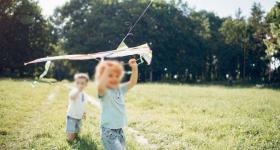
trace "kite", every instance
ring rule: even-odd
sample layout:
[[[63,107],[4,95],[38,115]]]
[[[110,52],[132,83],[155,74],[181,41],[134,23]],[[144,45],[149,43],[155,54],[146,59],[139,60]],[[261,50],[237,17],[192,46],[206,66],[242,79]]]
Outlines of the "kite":
[[[149,44],[145,44],[135,47],[128,48],[126,45],[124,45],[115,50],[109,51],[101,52],[90,54],[81,54],[65,55],[50,57],[40,58],[23,64],[26,65],[33,64],[37,63],[46,62],[45,67],[45,71],[40,75],[39,79],[42,79],[47,73],[49,69],[51,62],[57,60],[86,60],[99,59],[102,61],[107,58],[114,58],[127,56],[138,55],[140,56],[140,63],[143,63],[143,58],[149,66],[151,64],[152,56],[152,51],[148,45]]]
[[[152,58],[152,52],[148,45],[149,44],[145,44],[135,47],[127,48],[129,47],[123,47],[119,48],[116,50],[108,51],[104,52],[100,52],[91,54],[79,54],[69,55],[65,55],[50,57],[40,58],[26,63],[23,65],[26,65],[43,62],[47,62],[46,65],[47,66],[45,69],[49,68],[50,64],[50,61],[59,60],[84,60],[99,59],[103,60],[106,58],[114,58],[128,56],[135,55],[139,55],[140,57],[140,59],[144,59],[147,63],[149,65],[150,65]]]
[[[145,44],[135,47],[131,47],[129,48],[125,43],[126,38],[131,35],[133,34],[131,33],[133,29],[141,19],[151,5],[153,1],[151,0],[147,7],[145,9],[135,22],[129,29],[128,32],[122,40],[119,45],[117,49],[115,50],[108,51],[95,53],[89,54],[81,54],[63,55],[50,57],[40,58],[23,64],[26,65],[33,64],[37,63],[46,62],[44,72],[40,75],[39,79],[42,79],[47,73],[51,64],[51,61],[60,60],[90,60],[94,59],[98,60],[99,59],[102,61],[107,58],[114,58],[127,56],[138,55],[140,56],[140,63],[144,63],[143,58],[149,66],[151,64],[152,56],[152,51],[148,45],[149,44]]]

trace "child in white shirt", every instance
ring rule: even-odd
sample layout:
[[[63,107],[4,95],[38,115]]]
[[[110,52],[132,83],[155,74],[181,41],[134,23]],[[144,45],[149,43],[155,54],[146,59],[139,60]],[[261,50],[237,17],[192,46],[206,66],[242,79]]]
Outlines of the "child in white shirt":
[[[79,74],[75,74],[74,78],[75,82],[75,88],[70,91],[69,96],[69,103],[67,113],[66,125],[67,139],[70,142],[74,140],[79,132],[80,132],[81,124],[83,117],[85,120],[86,114],[86,110],[85,106],[88,101],[90,101],[89,97],[88,97],[84,91],[84,90],[87,86],[89,79],[88,75],[83,73],[77,73]]]

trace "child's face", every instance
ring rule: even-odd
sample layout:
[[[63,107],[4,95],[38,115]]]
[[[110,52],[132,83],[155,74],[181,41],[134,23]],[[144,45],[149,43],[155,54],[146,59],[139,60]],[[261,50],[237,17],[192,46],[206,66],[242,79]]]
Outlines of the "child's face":
[[[76,87],[80,90],[84,90],[87,86],[87,80],[83,78],[79,78],[75,80]]]
[[[121,78],[120,80],[121,76],[119,73],[118,73],[114,71],[111,71],[109,74],[107,86],[109,88],[117,88],[119,85]]]

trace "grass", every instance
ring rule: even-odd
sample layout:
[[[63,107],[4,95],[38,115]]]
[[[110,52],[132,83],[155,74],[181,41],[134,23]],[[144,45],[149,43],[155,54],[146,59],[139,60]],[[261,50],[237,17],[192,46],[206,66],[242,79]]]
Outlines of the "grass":
[[[129,121],[128,127],[135,129],[149,141],[148,145],[139,144],[131,133],[126,132],[127,137],[128,149],[229,149],[280,149],[280,91],[271,89],[260,89],[252,87],[199,86],[195,85],[146,84],[140,84],[130,91],[126,97],[127,103],[127,110]],[[99,137],[99,110],[89,105],[88,118],[84,121],[82,131],[80,135],[80,140],[71,145],[66,142],[65,137],[65,117],[67,106],[67,101],[68,87],[72,83],[62,82],[52,84],[40,83],[33,88],[30,81],[4,79],[0,81],[0,149],[102,149]],[[92,96],[96,95],[94,86],[90,84],[87,90]]]

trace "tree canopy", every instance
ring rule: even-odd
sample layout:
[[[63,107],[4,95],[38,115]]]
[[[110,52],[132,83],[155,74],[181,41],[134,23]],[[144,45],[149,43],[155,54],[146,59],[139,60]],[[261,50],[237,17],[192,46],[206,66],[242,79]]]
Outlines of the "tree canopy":
[[[269,80],[279,75],[276,68],[272,76],[268,74],[271,56],[279,59],[280,40],[279,35],[280,23],[279,2],[273,8],[266,16],[260,4],[254,3],[251,9],[251,14],[248,18],[242,17],[242,12],[239,10],[235,18],[231,17],[222,18],[211,12],[194,10],[188,7],[187,3],[180,1],[167,1],[160,0],[153,3],[150,8],[134,29],[133,34],[125,41],[128,46],[136,46],[147,42],[153,50],[153,61],[151,66],[141,65],[140,70],[140,77],[142,81],[151,79],[156,80],[176,80],[181,82],[207,80],[207,81],[224,80],[229,76],[235,79],[240,79],[252,81],[262,81]],[[22,67],[23,61],[30,60],[37,57],[52,55],[83,53],[92,53],[115,49],[131,26],[146,7],[149,1],[143,0],[127,0],[123,1],[117,0],[71,0],[61,7],[56,9],[55,13],[48,20],[42,17],[40,8],[36,2],[25,0],[16,1],[10,0],[5,1],[1,0],[0,10],[1,14],[0,19],[0,47],[2,60],[0,69],[1,75],[10,74],[16,71],[18,76],[32,75],[33,69]],[[63,72],[65,77],[69,77],[74,73],[78,71],[93,73],[96,61],[72,61],[55,63],[55,72]]]
[[[14,76],[22,76],[29,75],[34,71],[34,67],[26,69],[23,65],[25,61],[30,60],[38,57],[42,57],[51,54],[50,44],[52,41],[51,27],[47,21],[42,16],[40,7],[38,7],[37,3],[27,0],[0,0],[0,54],[1,64],[0,71],[1,75],[6,74]]]

